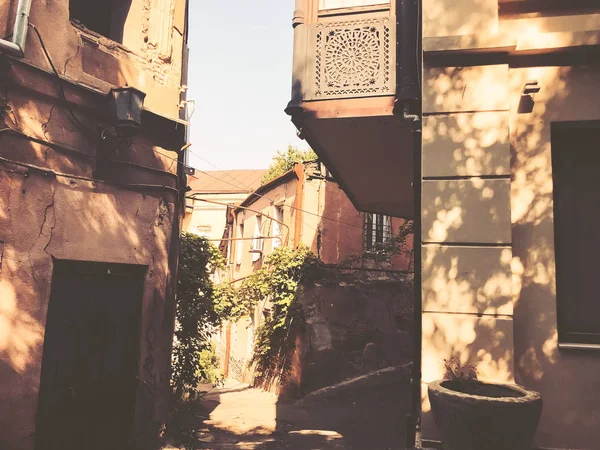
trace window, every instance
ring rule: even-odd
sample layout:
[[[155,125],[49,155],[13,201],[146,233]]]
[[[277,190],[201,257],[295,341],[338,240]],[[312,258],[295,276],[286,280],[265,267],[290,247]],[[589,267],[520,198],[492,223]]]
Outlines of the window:
[[[198,225],[197,228],[197,234],[200,236],[210,238],[211,234],[212,227],[209,225]]]
[[[365,219],[365,249],[368,251],[372,251],[380,249],[381,245],[390,240],[392,236],[391,217],[380,214],[375,214],[367,213],[364,215]]]
[[[252,259],[254,263],[259,260],[263,251],[264,241],[262,233],[262,215],[257,215],[255,222],[255,231],[253,237],[251,248],[251,253],[253,254]]]
[[[226,238],[228,239],[226,242],[226,258],[228,265],[231,261],[232,253],[232,242],[234,242],[230,239],[233,237],[233,227],[229,224],[226,228]]]
[[[274,238],[272,240],[272,249],[274,250],[282,244],[282,225],[278,222],[283,222],[283,206],[275,206],[274,209],[273,216],[276,221],[273,221],[273,234]]]
[[[388,0],[319,0],[319,10],[346,8],[360,6],[389,5],[390,1]]]
[[[125,23],[131,4],[131,0],[70,0],[69,5],[70,18],[79,22],[87,28],[118,43],[123,43],[123,34]]]
[[[557,290],[557,302],[559,342],[570,344],[600,344],[600,297],[597,286],[597,261],[600,248],[600,233],[597,225],[600,218],[600,185],[598,175],[600,171],[600,127],[591,127],[587,124],[582,124],[575,129],[572,124],[568,129],[560,124],[552,126],[552,155],[555,247]]]
[[[242,259],[244,243],[244,222],[238,224],[236,238],[236,247],[235,252],[236,264],[240,265],[242,263]]]

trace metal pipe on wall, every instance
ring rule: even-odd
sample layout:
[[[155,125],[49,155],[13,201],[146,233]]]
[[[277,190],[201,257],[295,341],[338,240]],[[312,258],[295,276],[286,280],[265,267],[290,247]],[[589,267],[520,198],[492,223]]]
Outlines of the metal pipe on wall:
[[[24,53],[29,23],[29,17],[32,0],[19,0],[13,32],[12,42],[0,38],[0,51],[19,58],[24,57]]]
[[[413,367],[411,377],[412,404],[410,413],[407,417],[406,428],[406,447],[410,449],[415,448],[417,439],[417,431],[420,422],[421,406],[421,359],[422,319],[421,315],[422,305],[422,282],[421,278],[422,254],[421,217],[422,143],[421,102],[422,96],[420,79],[422,61],[421,32],[422,2],[418,0],[397,0],[397,24],[398,28],[397,57],[397,87],[395,113],[400,115],[406,122],[411,122],[412,130],[413,178],[413,203],[414,207],[413,228],[414,279],[413,344]]]

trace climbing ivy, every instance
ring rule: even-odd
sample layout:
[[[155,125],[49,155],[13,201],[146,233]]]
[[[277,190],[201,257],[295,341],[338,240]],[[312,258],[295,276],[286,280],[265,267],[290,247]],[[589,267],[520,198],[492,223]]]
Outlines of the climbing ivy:
[[[294,345],[297,330],[301,329],[304,325],[304,317],[301,303],[296,295],[299,284],[309,267],[317,263],[316,258],[307,247],[300,247],[294,250],[288,248],[280,247],[268,258],[267,262],[272,267],[261,280],[260,292],[267,292],[272,305],[271,309],[264,320],[257,329],[253,356],[251,362],[256,364],[256,373],[258,378],[268,378],[272,376],[285,376],[289,365],[288,356]]]
[[[256,271],[244,280],[240,286],[235,288],[231,285],[217,287],[217,303],[221,314],[229,320],[235,321],[245,315],[251,314],[258,303],[262,302],[270,307],[264,310],[266,314],[265,319],[259,326],[256,332],[252,364],[256,363],[256,374],[258,378],[285,375],[288,363],[287,357],[293,346],[297,329],[305,324],[301,307],[297,300],[296,293],[300,281],[309,267],[317,264],[317,259],[307,247],[302,246],[295,249],[280,247],[266,258],[264,268]]]
[[[211,272],[219,267],[224,267],[224,258],[215,246],[209,243],[208,239],[184,232],[181,239],[178,275],[178,284],[175,337],[173,346],[171,383],[173,390],[177,397],[181,397],[185,394],[193,392],[200,381],[204,379],[214,379],[214,365],[210,363],[213,359],[206,355],[211,353],[210,336],[211,327],[217,326],[222,321],[222,316],[215,304],[214,286],[210,278]]]

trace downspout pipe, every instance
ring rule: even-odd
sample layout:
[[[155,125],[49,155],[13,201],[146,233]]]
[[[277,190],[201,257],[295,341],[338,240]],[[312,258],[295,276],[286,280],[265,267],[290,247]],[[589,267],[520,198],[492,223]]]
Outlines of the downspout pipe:
[[[422,258],[422,237],[421,224],[422,192],[421,188],[422,172],[422,138],[421,103],[422,95],[420,83],[422,59],[421,36],[421,11],[422,5],[420,0],[397,0],[397,25],[398,29],[397,56],[397,89],[394,113],[410,124],[411,130],[413,165],[413,252],[414,256],[413,303],[413,367],[411,377],[412,402],[411,411],[407,418],[406,427],[407,449],[414,449],[417,443],[417,430],[419,426],[421,413],[421,402],[422,316],[422,282],[421,278]]]
[[[29,17],[32,1],[33,0],[19,0],[13,32],[12,41],[8,41],[0,38],[0,52],[5,53],[20,58],[24,57],[25,46],[26,42],[29,23]]]

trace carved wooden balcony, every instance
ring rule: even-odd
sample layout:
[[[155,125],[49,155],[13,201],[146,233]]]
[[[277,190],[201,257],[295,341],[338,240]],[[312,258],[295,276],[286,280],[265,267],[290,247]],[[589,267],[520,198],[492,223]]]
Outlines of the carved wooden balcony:
[[[299,130],[299,135],[311,145],[339,182],[359,210],[408,217],[412,214],[412,183],[411,125],[395,114],[397,86],[396,79],[396,28],[395,1],[387,2],[380,0],[297,0],[294,22],[294,54],[292,98],[286,110]],[[323,8],[328,5],[344,6],[344,3],[359,6]]]

